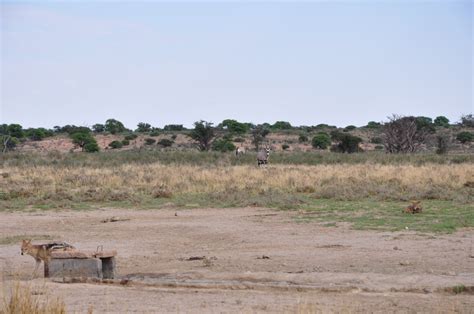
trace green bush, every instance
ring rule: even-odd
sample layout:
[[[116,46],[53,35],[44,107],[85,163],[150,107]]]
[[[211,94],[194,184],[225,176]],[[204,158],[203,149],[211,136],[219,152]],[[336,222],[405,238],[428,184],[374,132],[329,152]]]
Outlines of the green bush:
[[[348,125],[350,126],[346,126],[344,129],[345,132],[348,132],[353,130],[357,128],[357,127],[353,125]]]
[[[375,150],[383,150],[384,148],[384,146],[382,145],[377,145],[373,148],[375,148]]]
[[[282,149],[285,150],[289,149],[290,147],[290,146],[286,144],[282,144]]]
[[[139,124],[138,122],[137,129],[134,131],[141,133],[143,133],[151,131],[152,126],[148,123],[140,122]]]
[[[158,130],[155,130],[151,131],[149,135],[153,137],[156,137],[160,135],[160,132]]]
[[[213,141],[212,145],[212,149],[215,151],[225,152],[230,151],[234,151],[236,148],[234,144],[230,141],[225,139],[217,139]]]
[[[359,137],[348,134],[341,134],[343,135],[338,137],[338,142],[340,142],[336,145],[338,149],[334,151],[339,151],[345,153],[352,153],[360,151],[359,145],[362,141],[363,140]]]
[[[146,138],[145,141],[145,145],[153,145],[156,141],[155,139],[151,138]]]
[[[314,136],[312,140],[312,145],[314,148],[323,149],[327,149],[331,144],[331,140],[328,134],[323,132],[321,132]]]
[[[302,134],[300,134],[298,139],[299,143],[304,143],[308,142],[308,137],[306,135]]]
[[[130,141],[126,139],[125,139],[121,141],[122,145],[124,146],[128,146],[130,143]]]
[[[457,140],[464,144],[471,142],[474,140],[474,134],[470,132],[466,131],[465,131],[458,133],[456,137]]]
[[[85,147],[82,149],[86,152],[92,153],[93,152],[97,152],[99,151],[99,147],[97,143],[94,138],[94,141],[89,142],[83,146]]]
[[[101,133],[105,131],[105,125],[103,124],[95,124],[92,126],[92,130],[96,133]]]
[[[132,133],[133,134],[129,134],[124,137],[124,139],[130,141],[136,139],[138,136],[137,135]]]
[[[449,119],[444,116],[439,116],[435,118],[434,123],[436,126],[448,128],[450,126],[449,123]]]
[[[376,121],[371,121],[367,124],[366,128],[373,129],[377,129],[381,127],[381,123],[375,122]]]
[[[370,139],[370,143],[377,144],[383,144],[383,139],[379,137],[373,137]]]
[[[118,149],[123,147],[123,145],[121,141],[115,140],[111,142],[110,142],[108,146],[112,148],[113,149]]]
[[[173,145],[174,141],[173,141],[169,139],[161,139],[157,144],[164,147],[169,147]]]
[[[277,121],[270,127],[273,129],[281,130],[285,130],[292,129],[292,125],[288,122],[284,121]]]
[[[165,125],[163,129],[166,131],[180,131],[185,130],[185,129],[182,124],[172,124],[168,125]]]

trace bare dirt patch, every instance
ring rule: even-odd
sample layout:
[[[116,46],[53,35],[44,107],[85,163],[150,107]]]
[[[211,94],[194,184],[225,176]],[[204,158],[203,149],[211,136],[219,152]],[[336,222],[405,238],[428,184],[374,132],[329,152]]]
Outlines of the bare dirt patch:
[[[473,230],[467,229],[451,234],[419,234],[412,232],[380,232],[352,230],[346,227],[325,227],[315,223],[296,223],[294,217],[297,213],[251,208],[236,209],[149,210],[143,211],[109,209],[77,212],[70,211],[23,213],[0,213],[0,238],[26,236],[33,234],[51,235],[85,250],[95,250],[98,245],[118,251],[117,264],[119,280],[110,284],[86,283],[59,283],[41,279],[28,280],[34,268],[34,260],[28,256],[20,256],[19,244],[7,243],[0,245],[0,263],[3,275],[1,293],[5,293],[15,279],[46,290],[52,295],[63,297],[69,310],[84,312],[90,307],[97,311],[125,312],[129,311],[194,312],[293,312],[338,311],[361,312],[412,311],[420,312],[445,311],[469,312],[474,306],[473,289],[474,283]],[[124,219],[113,223],[102,223],[113,216]]]

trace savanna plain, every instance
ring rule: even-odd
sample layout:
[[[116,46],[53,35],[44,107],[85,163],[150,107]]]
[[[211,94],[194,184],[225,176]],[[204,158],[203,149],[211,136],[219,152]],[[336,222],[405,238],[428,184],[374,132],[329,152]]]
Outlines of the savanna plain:
[[[432,153],[393,155],[376,152],[353,154],[282,152],[272,154],[269,165],[259,169],[251,152],[238,158],[232,153],[165,151],[131,151],[88,154],[60,153],[35,154],[11,153],[2,156],[0,174],[0,263],[2,271],[1,310],[8,313],[15,297],[17,306],[32,306],[45,312],[242,312],[247,313],[270,312],[299,313],[337,312],[341,313],[366,312],[450,312],[471,313],[474,306],[474,158],[472,154],[437,155]],[[117,250],[117,280],[106,282],[81,281],[69,282],[39,278],[31,279],[35,261],[30,256],[20,255],[20,241],[27,237],[38,243],[53,240],[64,240],[83,250],[96,250],[97,246]],[[422,213],[408,214],[404,209],[414,201],[420,201]]]

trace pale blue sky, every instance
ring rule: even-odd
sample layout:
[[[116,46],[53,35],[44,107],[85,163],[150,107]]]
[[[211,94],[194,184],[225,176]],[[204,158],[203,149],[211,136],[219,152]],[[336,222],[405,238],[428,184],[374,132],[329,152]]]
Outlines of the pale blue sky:
[[[149,2],[1,2],[1,123],[17,122],[29,127],[72,124],[89,126],[113,117],[133,129],[140,120],[161,127],[166,124],[177,123],[191,126],[193,122],[202,119],[218,123],[227,118],[256,123],[284,120],[296,125],[311,125],[326,123],[344,126],[349,124],[362,125],[371,120],[380,121],[393,113],[435,117],[443,114],[455,122],[462,114],[473,113],[473,52],[472,27],[473,7],[470,1],[436,1],[237,2],[177,3]]]

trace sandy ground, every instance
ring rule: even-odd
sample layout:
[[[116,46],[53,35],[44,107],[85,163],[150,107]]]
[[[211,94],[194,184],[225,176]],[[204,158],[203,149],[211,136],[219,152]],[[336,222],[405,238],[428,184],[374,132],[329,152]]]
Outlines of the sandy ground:
[[[41,278],[29,280],[34,267],[34,258],[20,255],[19,243],[0,245],[0,263],[3,276],[1,293],[6,294],[13,281],[18,280],[31,285],[36,294],[63,297],[69,311],[84,312],[90,307],[96,312],[159,312],[202,313],[241,312],[248,313],[271,312],[301,313],[312,312],[427,312],[474,312],[474,251],[473,244],[474,230],[463,230],[451,235],[418,234],[410,231],[394,233],[352,230],[346,226],[326,227],[313,223],[296,223],[293,217],[294,213],[253,208],[237,209],[147,210],[108,210],[19,213],[0,213],[0,238],[15,236],[51,235],[56,239],[64,240],[83,250],[96,250],[98,245],[118,251],[117,262],[118,277],[130,279],[129,284],[59,283]],[[458,294],[450,293],[445,289],[463,284],[469,291]],[[115,216],[131,220],[104,223],[100,220]],[[187,261],[189,257],[206,256],[205,260]]]

